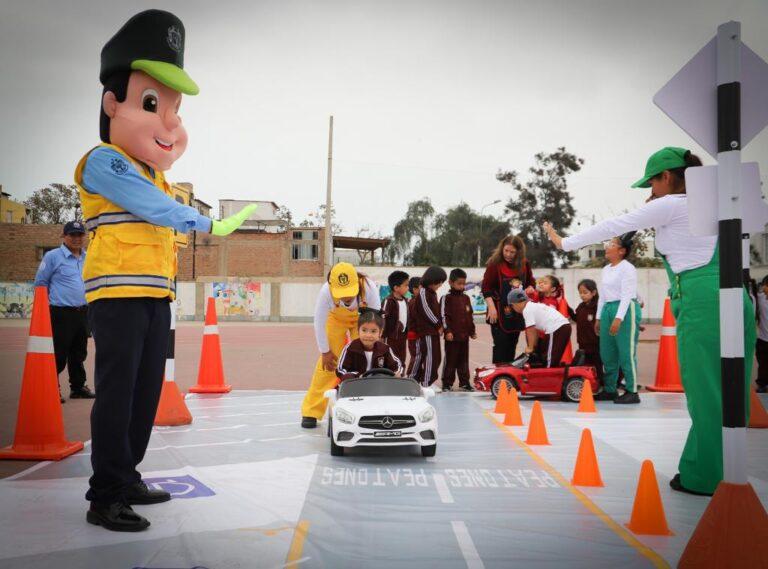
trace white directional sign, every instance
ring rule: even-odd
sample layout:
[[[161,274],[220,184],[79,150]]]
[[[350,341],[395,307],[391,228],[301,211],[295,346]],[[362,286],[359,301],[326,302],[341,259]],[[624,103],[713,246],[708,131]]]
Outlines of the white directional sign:
[[[717,173],[718,166],[706,166],[702,167],[690,167],[685,170],[686,189],[688,200],[689,228],[694,236],[709,236],[718,235],[718,196]],[[742,183],[741,193],[742,233],[761,233],[768,222],[768,206],[763,199],[761,187],[758,162],[742,163],[742,171],[741,175]]]
[[[709,42],[654,96],[653,102],[713,157],[717,158],[717,54],[716,37]],[[742,43],[741,64],[741,144],[743,149],[768,123],[768,63]]]

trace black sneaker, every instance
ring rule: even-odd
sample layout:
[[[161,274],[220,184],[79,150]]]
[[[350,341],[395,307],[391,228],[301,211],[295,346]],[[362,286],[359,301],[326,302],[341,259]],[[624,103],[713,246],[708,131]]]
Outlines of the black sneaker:
[[[449,392],[453,390],[453,387],[451,386],[442,386],[442,392]]]
[[[639,404],[641,401],[639,395],[635,392],[636,393],[626,391],[620,396],[614,399],[614,404]]]
[[[60,403],[64,404],[66,401],[66,400],[62,395],[60,391],[59,395],[60,399]]]
[[[149,489],[142,480],[129,488],[125,493],[125,499],[128,505],[145,505],[161,503],[171,500],[171,496],[169,492],[162,490]]]
[[[131,507],[121,502],[117,502],[105,505],[94,503],[92,502],[88,511],[86,519],[88,523],[101,526],[110,531],[127,532],[136,532],[145,530],[151,525],[147,519],[133,511]]]
[[[309,417],[303,416],[301,422],[302,429],[303,428],[309,429],[313,428],[317,428],[317,419],[313,417]]]
[[[618,396],[618,392],[608,392],[603,390],[593,397],[595,401],[615,401]]]
[[[465,385],[461,385],[459,389],[466,392],[473,392],[475,391],[473,387],[471,385],[467,384]]]
[[[72,389],[70,393],[70,399],[91,399],[95,398],[95,393],[87,386],[83,386],[83,387]]]
[[[764,385],[759,385],[758,387],[757,385],[756,392],[759,393],[768,393],[768,386]]]
[[[671,479],[669,485],[673,490],[693,495],[700,496],[712,496],[712,494],[700,492],[688,489],[683,486],[680,480],[680,474],[678,473]]]

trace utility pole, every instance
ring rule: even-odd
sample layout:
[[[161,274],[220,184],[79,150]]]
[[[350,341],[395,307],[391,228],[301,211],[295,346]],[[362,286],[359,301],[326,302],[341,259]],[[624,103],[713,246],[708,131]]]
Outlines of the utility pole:
[[[326,207],[325,212],[324,267],[324,275],[327,275],[333,264],[333,247],[332,224],[332,165],[333,143],[333,116],[330,116],[329,125],[328,152],[327,175]]]

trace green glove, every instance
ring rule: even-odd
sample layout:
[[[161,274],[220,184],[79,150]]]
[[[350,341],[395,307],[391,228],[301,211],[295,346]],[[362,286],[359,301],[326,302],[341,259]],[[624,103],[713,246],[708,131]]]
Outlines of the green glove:
[[[215,220],[212,220],[211,234],[218,236],[225,236],[230,234],[240,227],[244,222],[257,208],[257,204],[250,204],[242,209],[236,214],[219,221]]]

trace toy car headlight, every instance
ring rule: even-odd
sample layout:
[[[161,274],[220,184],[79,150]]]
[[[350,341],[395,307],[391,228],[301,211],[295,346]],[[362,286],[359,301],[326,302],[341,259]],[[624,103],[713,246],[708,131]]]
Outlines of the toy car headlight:
[[[339,407],[336,407],[335,412],[335,417],[341,422],[347,424],[353,424],[355,421],[355,417],[350,413]]]
[[[487,370],[484,370],[479,372],[477,375],[478,378],[483,378],[488,376],[494,373],[495,370],[491,369]]]
[[[434,408],[430,406],[421,412],[418,417],[420,422],[428,422],[432,420],[435,416],[435,412]]]

